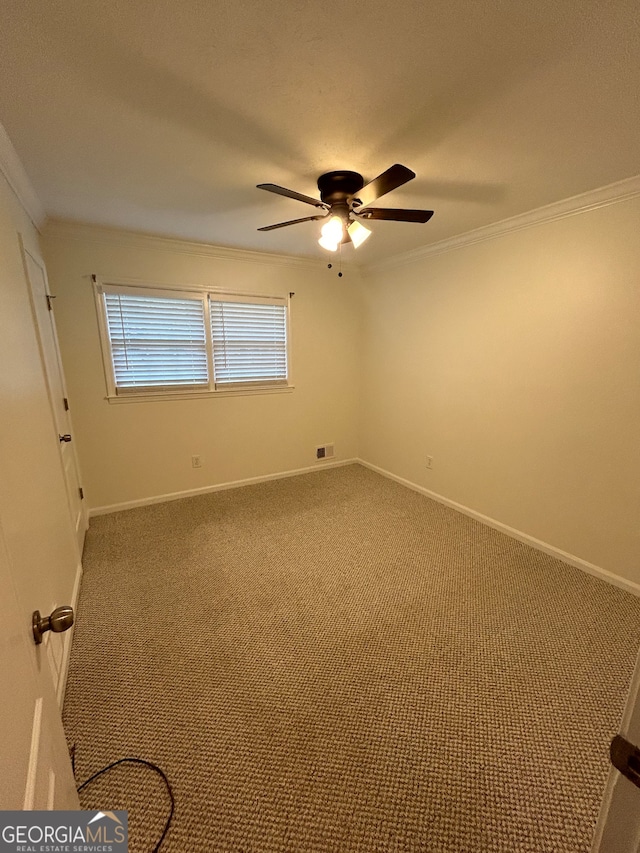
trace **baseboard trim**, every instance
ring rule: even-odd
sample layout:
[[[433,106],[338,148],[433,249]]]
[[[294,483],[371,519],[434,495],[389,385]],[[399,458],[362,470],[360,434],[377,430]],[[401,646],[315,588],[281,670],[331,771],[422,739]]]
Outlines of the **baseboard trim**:
[[[89,518],[154,504],[167,502],[214,492],[242,487],[269,481],[288,478],[319,471],[329,468],[341,467],[359,462],[358,458],[351,458],[343,460],[321,461],[313,466],[233,481],[177,492],[164,494],[136,500],[109,505],[95,507],[89,509]]]
[[[408,488],[485,524],[511,537],[576,568],[640,597],[640,585],[566,552],[536,538],[461,504],[366,461],[358,458],[356,462],[369,469]]]
[[[178,492],[163,494],[126,502],[90,508],[88,512],[89,518],[136,508],[260,483],[297,476],[352,464],[359,464],[410,489],[453,509],[536,549],[634,595],[640,597],[640,585],[538,539],[464,505],[452,500],[358,457],[324,462],[313,466],[217,484]],[[65,654],[58,692],[60,703],[64,695],[71,641],[65,647]],[[75,610],[82,570],[80,565],[73,593]]]
[[[64,700],[70,659],[73,640],[74,629],[73,627],[64,634],[61,667],[56,692],[59,707],[62,711]],[[77,613],[77,607],[83,571],[82,564],[79,562],[77,567],[72,594],[71,606],[73,607],[74,613]]]

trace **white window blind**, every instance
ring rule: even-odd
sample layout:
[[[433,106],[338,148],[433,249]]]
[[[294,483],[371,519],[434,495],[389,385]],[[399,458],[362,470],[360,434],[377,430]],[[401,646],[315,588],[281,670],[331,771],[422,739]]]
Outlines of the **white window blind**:
[[[287,323],[285,300],[270,300],[255,298],[219,300],[212,296],[210,303],[211,327],[213,346],[214,376],[216,386],[268,384],[287,384]]]
[[[104,292],[105,312],[111,351],[116,391],[182,386],[208,386],[209,379],[203,297],[177,297],[152,294],[148,295],[126,293],[121,292]]]

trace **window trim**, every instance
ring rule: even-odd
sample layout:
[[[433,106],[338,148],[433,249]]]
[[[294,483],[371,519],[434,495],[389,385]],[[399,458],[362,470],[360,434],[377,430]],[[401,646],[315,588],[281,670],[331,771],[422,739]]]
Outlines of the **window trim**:
[[[106,400],[110,403],[124,403],[157,400],[167,401],[194,398],[284,393],[291,392],[295,387],[292,380],[291,352],[290,309],[292,293],[281,295],[224,289],[214,287],[206,288],[194,286],[146,282],[134,279],[111,278],[93,275],[92,280],[106,390]],[[208,375],[209,379],[207,386],[184,386],[170,385],[151,388],[117,388],[104,297],[105,288],[111,293],[183,298],[193,295],[203,300]],[[275,381],[224,384],[216,388],[213,360],[213,340],[211,332],[210,301],[250,302],[255,302],[283,304],[285,308],[287,382]]]

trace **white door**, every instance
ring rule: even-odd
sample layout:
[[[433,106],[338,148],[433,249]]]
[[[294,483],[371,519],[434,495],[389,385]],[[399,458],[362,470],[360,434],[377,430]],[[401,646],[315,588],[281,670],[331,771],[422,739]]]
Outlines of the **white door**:
[[[13,571],[0,524],[0,598],[2,602],[2,630],[0,634],[0,656],[3,674],[2,697],[0,704],[0,729],[2,741],[0,783],[0,809],[79,809],[79,804],[57,703],[47,666],[42,667],[42,658],[32,639],[28,614],[20,612],[14,587]]]
[[[592,853],[640,853],[640,788],[611,766],[592,847]],[[640,653],[637,660],[621,725],[620,734],[631,743],[640,747]]]
[[[73,441],[73,434],[68,400],[53,313],[53,299],[49,291],[47,275],[43,260],[21,245],[25,269],[31,291],[32,305],[42,360],[48,388],[48,392],[58,436],[61,460],[66,486],[70,513],[81,557],[87,525],[87,516],[82,495],[78,462]]]

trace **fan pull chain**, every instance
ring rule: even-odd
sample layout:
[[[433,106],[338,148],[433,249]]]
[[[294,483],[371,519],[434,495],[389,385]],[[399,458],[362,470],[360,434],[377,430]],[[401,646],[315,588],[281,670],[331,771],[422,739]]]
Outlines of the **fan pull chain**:
[[[339,266],[338,277],[343,277],[341,266],[342,259],[341,254],[342,250],[342,246],[340,244],[339,249]],[[327,267],[330,271],[333,267],[333,263],[328,263]]]

